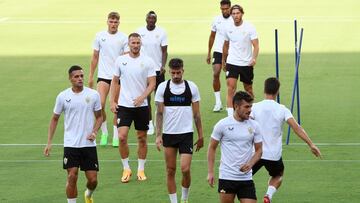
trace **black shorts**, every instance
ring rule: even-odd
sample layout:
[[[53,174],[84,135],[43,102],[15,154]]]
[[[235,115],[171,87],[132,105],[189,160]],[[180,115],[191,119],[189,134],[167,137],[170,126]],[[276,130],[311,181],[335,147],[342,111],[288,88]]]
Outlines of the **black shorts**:
[[[98,84],[101,80],[102,81],[110,85],[111,85],[111,81],[113,80],[109,79],[98,78],[97,81]]]
[[[192,154],[193,152],[193,132],[188,132],[190,133],[176,134],[163,134],[162,139],[163,137],[163,146],[165,147],[178,148],[180,154]]]
[[[165,81],[165,74],[160,74],[161,72],[160,71],[156,71],[156,84],[154,92],[156,92],[157,88],[158,88],[159,84]]]
[[[282,176],[283,174],[284,169],[284,165],[281,157],[280,160],[276,161],[267,160],[263,159],[261,159],[253,166],[252,171],[253,175],[263,166],[265,166],[266,170],[268,171],[269,175],[273,177],[278,176]]]
[[[213,60],[212,58],[213,62],[212,64],[214,65],[217,64],[222,64],[222,53],[218,52],[213,52]]]
[[[253,66],[238,66],[226,63],[226,78],[233,78],[238,79],[240,75],[240,81],[246,84],[252,84],[253,82],[254,75],[253,72]]]
[[[246,198],[247,199],[252,199],[256,200],[257,199],[256,196],[255,184],[254,184],[253,180],[240,181],[230,180],[219,179],[218,190],[219,193],[232,194],[236,194],[238,199]]]
[[[146,131],[150,128],[148,127],[149,121],[149,107],[147,106],[130,108],[121,106],[118,106],[117,110],[117,114],[118,122],[117,127],[127,126],[130,127],[132,123],[133,120],[134,122],[135,126],[135,130]]]
[[[83,171],[94,170],[99,171],[99,167],[97,153],[96,147],[86,147],[80,148],[64,147],[63,164],[63,169],[66,169],[76,167]]]

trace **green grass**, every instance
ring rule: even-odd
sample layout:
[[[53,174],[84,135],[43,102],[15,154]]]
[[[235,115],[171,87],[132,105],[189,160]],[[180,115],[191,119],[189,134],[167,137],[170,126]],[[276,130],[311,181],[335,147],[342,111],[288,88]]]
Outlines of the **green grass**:
[[[169,37],[169,57],[182,57],[185,62],[185,78],[193,81],[198,85],[201,95],[201,109],[206,146],[214,124],[225,116],[227,112],[211,113],[214,101],[211,85],[211,67],[205,64],[208,38],[212,17],[219,14],[218,1],[171,1],[162,0],[154,2],[140,1],[80,1],[0,0],[0,129],[0,144],[16,144],[46,143],[48,126],[57,93],[69,86],[66,70],[73,64],[79,64],[84,67],[87,75],[91,56],[91,44],[96,32],[105,28],[106,13],[115,9],[121,13],[121,30],[128,33],[143,25],[145,13],[154,9],[158,14],[158,24],[167,30]],[[300,28],[304,27],[304,35],[300,68],[301,113],[302,125],[315,143],[360,143],[360,109],[357,104],[360,99],[358,91],[360,84],[359,54],[360,50],[358,34],[360,30],[359,2],[354,0],[334,1],[275,1],[241,1],[245,9],[245,18],[255,23],[260,39],[260,54],[255,71],[254,89],[257,101],[261,100],[263,80],[275,74],[273,29],[279,29],[281,100],[286,106],[290,106],[294,75],[293,32],[293,20],[296,16]],[[316,160],[305,146],[291,145],[284,147],[283,156],[286,169],[283,185],[274,197],[274,202],[358,202],[360,187],[358,170],[360,166],[360,146],[320,146],[325,160]],[[65,172],[62,168],[62,147],[54,146],[51,157],[45,158],[42,154],[43,146],[0,146],[0,202],[65,202]],[[168,202],[163,155],[150,145],[146,168],[149,181],[139,183],[133,179],[129,184],[120,184],[121,163],[117,149],[98,147],[98,153],[100,162],[99,185],[95,195],[96,202]],[[206,182],[206,148],[194,154],[192,166],[192,183],[190,195],[190,202],[218,202],[218,195],[215,189],[211,189]],[[263,169],[254,177],[259,200],[266,190],[267,173]],[[62,143],[63,124],[60,122],[53,143]],[[131,167],[136,170],[136,147],[131,146]],[[80,203],[85,183],[82,173],[78,183]],[[225,81],[222,74],[222,99],[225,104]],[[292,133],[290,143],[301,143],[299,139]],[[128,142],[135,143],[135,136],[132,130]],[[180,188],[180,174],[178,170],[177,183]],[[154,137],[149,137],[149,143],[154,143]]]

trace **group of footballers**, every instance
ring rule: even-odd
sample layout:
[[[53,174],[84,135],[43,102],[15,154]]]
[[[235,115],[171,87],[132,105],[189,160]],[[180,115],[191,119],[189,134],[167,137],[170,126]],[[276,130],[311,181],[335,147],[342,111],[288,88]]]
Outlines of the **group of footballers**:
[[[48,132],[48,141],[44,151],[45,156],[50,156],[51,145],[60,115],[64,112],[64,145],[63,168],[67,170],[66,196],[69,203],[77,202],[77,182],[79,169],[85,172],[87,182],[84,194],[85,202],[90,203],[94,201],[92,195],[97,185],[97,173],[99,169],[95,140],[101,128],[100,145],[108,145],[107,117],[105,111],[106,99],[110,92],[110,109],[114,113],[112,146],[118,147],[123,167],[121,182],[126,183],[131,180],[132,172],[129,161],[128,132],[133,121],[138,143],[138,159],[137,180],[146,181],[145,166],[147,154],[147,135],[156,133],[156,146],[159,151],[164,150],[167,178],[167,186],[170,202],[178,203],[175,179],[177,156],[179,152],[182,177],[181,202],[188,202],[191,180],[190,171],[193,149],[198,152],[204,145],[203,131],[200,112],[200,93],[195,83],[184,79],[184,61],[179,58],[172,58],[168,63],[171,79],[165,81],[165,68],[167,61],[167,36],[165,30],[156,25],[157,15],[153,10],[146,14],[146,25],[128,36],[119,31],[120,15],[116,12],[109,13],[107,20],[108,30],[97,33],[93,45],[93,51],[88,82],[89,87],[84,86],[84,70],[78,65],[71,66],[68,72],[71,87],[61,92],[57,97]],[[279,80],[271,77],[265,81],[264,89],[265,99],[253,105],[254,96],[252,88],[253,71],[259,51],[259,44],[255,27],[250,23],[243,20],[244,10],[240,5],[231,5],[230,0],[221,0],[220,5],[222,15],[215,17],[209,39],[208,53],[206,61],[213,64],[213,86],[215,97],[215,105],[213,111],[217,112],[223,110],[220,95],[220,74],[222,69],[226,72],[227,86],[227,117],[221,120],[215,125],[209,142],[208,153],[208,181],[210,186],[215,185],[214,165],[217,146],[220,144],[221,150],[218,190],[221,203],[234,202],[235,196],[243,203],[256,202],[256,193],[252,177],[263,165],[269,173],[268,189],[263,199],[265,203],[271,202],[272,196],[281,185],[284,169],[281,156],[282,142],[282,126],[286,121],[299,137],[307,143],[315,156],[321,157],[321,153],[285,106],[274,102],[280,87]],[[152,119],[150,94],[155,91],[156,121],[155,128]],[[238,77],[243,83],[245,91],[235,91]],[[198,138],[194,145],[193,138],[193,121],[197,130]],[[97,91],[93,90],[94,84],[94,74],[98,67],[97,84]],[[214,47],[213,57],[210,56]]]

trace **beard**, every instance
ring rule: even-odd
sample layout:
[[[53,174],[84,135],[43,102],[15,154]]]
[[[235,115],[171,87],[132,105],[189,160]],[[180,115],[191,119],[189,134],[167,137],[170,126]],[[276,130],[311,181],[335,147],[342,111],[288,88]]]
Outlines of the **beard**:
[[[228,18],[230,17],[230,14],[222,14],[223,17],[227,19]]]

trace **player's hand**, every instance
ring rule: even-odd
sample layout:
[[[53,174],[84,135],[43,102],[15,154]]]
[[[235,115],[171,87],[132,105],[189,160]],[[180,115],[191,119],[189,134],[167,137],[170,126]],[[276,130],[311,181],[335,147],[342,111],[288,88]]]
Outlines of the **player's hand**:
[[[156,146],[158,151],[161,151],[161,148],[163,144],[162,136],[160,135],[156,137]]]
[[[210,64],[211,62],[211,57],[208,53],[206,60],[207,64]]]
[[[48,156],[46,157],[50,156],[51,146],[51,144],[47,144],[45,148],[44,147],[44,152],[43,152],[45,156]]]
[[[250,165],[250,164],[247,163],[245,164],[240,167],[240,171],[244,173],[248,173],[252,168]]]
[[[226,63],[223,62],[221,65],[223,71],[226,72],[227,71],[226,68]]]
[[[89,77],[88,86],[89,88],[93,88],[93,86],[94,82],[92,77]]]
[[[144,98],[141,96],[138,97],[134,100],[133,101],[134,106],[137,107],[138,107],[142,104],[143,104],[145,98]]]
[[[160,70],[160,75],[164,75],[166,73],[166,69],[163,67],[161,67]]]
[[[197,152],[203,147],[204,143],[203,137],[199,137],[197,141],[195,142],[194,147],[196,144],[196,150],[195,151]]]
[[[214,174],[209,172],[207,178],[208,183],[210,187],[214,187],[215,182],[214,175]]]
[[[250,62],[249,66],[253,66],[253,68],[256,64],[256,59],[252,58]]]
[[[91,134],[87,136],[87,140],[89,140],[93,142],[93,140],[94,142],[96,138],[96,134],[97,133],[93,132]]]
[[[110,108],[112,112],[116,114],[117,112],[117,103],[115,102],[111,102]]]
[[[314,145],[311,145],[310,148],[312,153],[317,157],[321,158],[322,160],[322,156],[320,151],[318,147]]]

